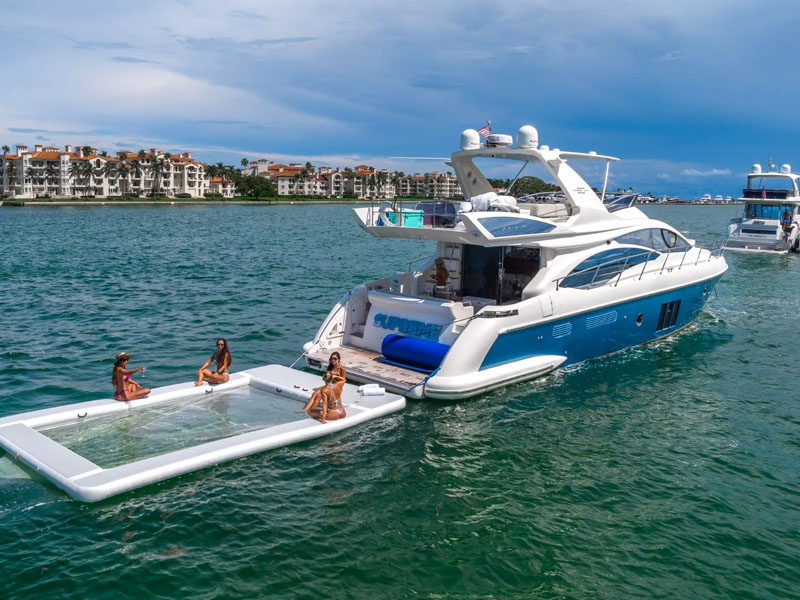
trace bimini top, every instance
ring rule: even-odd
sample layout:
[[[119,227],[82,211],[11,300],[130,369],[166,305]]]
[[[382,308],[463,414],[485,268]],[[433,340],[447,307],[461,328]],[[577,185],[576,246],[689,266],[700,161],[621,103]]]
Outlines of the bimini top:
[[[645,214],[633,207],[611,212],[603,202],[610,163],[619,159],[594,152],[571,152],[538,144],[538,131],[527,124],[518,130],[515,147],[510,147],[513,139],[507,135],[491,135],[483,145],[477,131],[468,129],[461,133],[461,150],[452,154],[451,159],[447,164],[453,167],[464,195],[464,202],[456,203],[445,201],[410,202],[386,201],[379,206],[354,209],[354,215],[361,226],[375,237],[401,237],[463,243],[486,246],[517,244],[535,244],[548,240],[599,233],[631,226],[633,220],[648,220]],[[514,182],[531,162],[542,164],[561,188],[563,195],[557,202],[518,203],[516,198],[497,194],[486,177],[474,163],[475,158],[488,158],[519,161],[521,165]],[[591,187],[568,163],[579,160],[606,161],[605,181],[600,197]]]

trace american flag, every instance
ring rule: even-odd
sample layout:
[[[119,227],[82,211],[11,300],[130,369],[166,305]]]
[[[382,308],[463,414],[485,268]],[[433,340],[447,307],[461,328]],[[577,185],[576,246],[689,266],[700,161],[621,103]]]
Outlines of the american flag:
[[[489,125],[487,125],[477,130],[477,132],[485,138],[488,138],[491,132]]]
[[[764,188],[762,188],[761,193],[762,199],[766,199],[767,198],[766,189]]]

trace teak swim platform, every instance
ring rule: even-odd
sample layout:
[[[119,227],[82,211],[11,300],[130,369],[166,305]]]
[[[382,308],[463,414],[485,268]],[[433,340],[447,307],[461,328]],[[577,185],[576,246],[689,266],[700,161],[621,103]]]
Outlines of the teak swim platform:
[[[183,399],[201,399],[210,395],[244,389],[259,390],[304,403],[321,383],[319,376],[278,365],[268,365],[232,374],[228,382],[221,385],[196,387],[190,382],[155,388],[147,398],[128,402],[105,399],[61,406],[0,418],[0,445],[9,455],[25,464],[65,491],[76,500],[94,502],[134,489],[230,460],[345,430],[365,422],[403,409],[406,403],[404,397],[389,393],[362,396],[353,384],[345,384],[341,399],[348,415],[344,418],[323,424],[304,415],[290,422],[265,427],[108,468],[104,468],[47,436],[42,430],[55,426],[88,421],[106,415],[140,412],[170,402]]]

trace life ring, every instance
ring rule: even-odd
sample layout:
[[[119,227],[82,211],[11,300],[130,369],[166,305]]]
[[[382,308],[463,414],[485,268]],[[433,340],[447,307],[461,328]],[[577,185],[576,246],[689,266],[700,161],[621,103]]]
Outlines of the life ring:
[[[379,205],[378,212],[379,225],[389,227],[402,226],[403,224],[402,211],[396,211],[391,201],[384,201]],[[392,222],[389,217],[390,213],[395,215],[396,222]]]

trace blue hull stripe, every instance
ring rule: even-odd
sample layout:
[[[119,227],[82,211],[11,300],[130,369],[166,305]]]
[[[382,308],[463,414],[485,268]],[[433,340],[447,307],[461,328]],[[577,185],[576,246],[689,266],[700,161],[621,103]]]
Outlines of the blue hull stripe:
[[[485,357],[481,366],[481,370],[540,355],[561,355],[567,357],[564,366],[645,343],[667,335],[691,322],[703,307],[719,276],[710,280],[689,286],[571,316],[567,318],[527,327],[499,335]],[[678,314],[673,316],[669,304],[679,300]],[[666,324],[659,329],[659,321]],[[665,319],[662,310],[670,316]],[[642,320],[637,326],[639,314]]]

